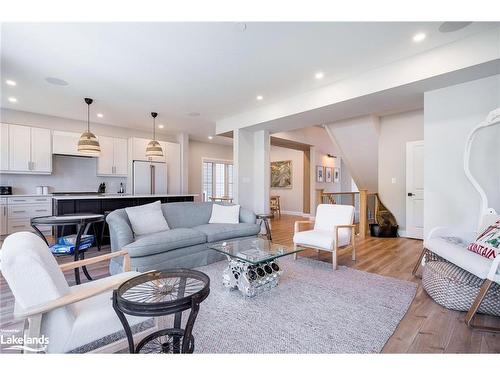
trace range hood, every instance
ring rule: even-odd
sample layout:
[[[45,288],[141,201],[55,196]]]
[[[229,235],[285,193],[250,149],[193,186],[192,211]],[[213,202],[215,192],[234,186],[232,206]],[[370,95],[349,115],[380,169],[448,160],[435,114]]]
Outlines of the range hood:
[[[53,131],[52,136],[52,154],[57,155],[71,156],[75,157],[94,158],[98,157],[98,155],[89,154],[83,153],[78,151],[78,142],[80,138],[80,134],[75,132],[57,131]]]

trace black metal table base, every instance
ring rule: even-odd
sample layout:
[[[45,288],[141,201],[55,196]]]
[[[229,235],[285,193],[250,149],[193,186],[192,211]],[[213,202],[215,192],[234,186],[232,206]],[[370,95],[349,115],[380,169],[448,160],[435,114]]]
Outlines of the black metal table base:
[[[135,277],[125,282],[117,289],[113,291],[113,307],[124,328],[128,342],[129,353],[149,353],[170,354],[193,353],[194,349],[194,339],[192,331],[201,303],[209,294],[209,288],[210,280],[207,275],[195,270],[177,269],[168,271],[152,271]],[[151,317],[156,317],[174,314],[174,323],[172,328],[164,328],[149,335],[143,339],[135,346],[132,332],[125,314],[134,316]],[[182,322],[182,312],[190,310],[189,315],[184,328],[181,328]]]
[[[85,257],[85,250],[80,250],[82,236],[87,232],[91,225],[92,226],[96,240],[98,249],[100,250],[100,245],[97,238],[97,233],[95,228],[95,224],[103,221],[104,216],[100,215],[90,215],[88,219],[82,215],[75,217],[69,215],[66,217],[39,217],[31,219],[31,226],[35,231],[45,242],[49,246],[48,240],[36,225],[42,225],[63,226],[63,236],[64,234],[64,225],[76,225],[77,229],[75,248],[73,254],[74,261],[83,260]],[[74,269],[75,282],[78,286],[81,283],[80,272],[79,268]],[[85,276],[89,281],[93,280],[86,266],[81,266],[82,270]]]

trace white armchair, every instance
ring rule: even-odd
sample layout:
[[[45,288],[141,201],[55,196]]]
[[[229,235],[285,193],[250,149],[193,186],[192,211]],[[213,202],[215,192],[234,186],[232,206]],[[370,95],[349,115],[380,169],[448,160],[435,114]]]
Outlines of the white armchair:
[[[126,272],[87,283],[70,287],[64,277],[64,271],[110,259],[119,256],[123,257],[124,271],[129,271],[130,260],[126,250],[61,265],[59,266],[44,241],[31,232],[19,232],[6,237],[1,252],[1,270],[15,298],[14,319],[25,319],[24,343],[27,348],[25,352],[34,352],[42,350],[49,353],[64,353],[87,347],[93,352],[110,352],[127,347],[126,337],[112,343],[101,339],[113,337],[124,329],[112,307],[112,290],[128,279],[140,273],[134,272]],[[130,325],[146,325],[148,318],[140,317],[128,317]],[[38,341],[32,338],[44,337],[49,339],[45,349]],[[142,330],[140,335],[143,336],[152,329]],[[98,344],[104,344],[100,348]]]
[[[295,222],[293,242],[295,247],[302,246],[316,249],[318,251],[322,250],[332,252],[332,266],[335,271],[337,268],[337,250],[341,247],[352,246],[352,260],[355,261],[355,225],[353,224],[354,216],[354,207],[349,205],[325,204],[321,204],[317,208],[315,221],[300,221]],[[314,226],[313,230],[301,231],[301,227],[305,224],[311,224],[314,222]],[[298,257],[296,252],[293,259]]]

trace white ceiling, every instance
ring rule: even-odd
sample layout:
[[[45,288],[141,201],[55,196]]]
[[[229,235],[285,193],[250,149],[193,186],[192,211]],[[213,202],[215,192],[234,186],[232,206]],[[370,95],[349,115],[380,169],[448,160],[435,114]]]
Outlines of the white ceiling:
[[[149,128],[151,124],[150,111],[160,112],[157,122],[165,125],[165,132],[187,132],[202,138],[215,132],[215,121],[308,91],[454,41],[499,25],[495,23],[474,23],[461,30],[447,34],[438,32],[439,23],[247,23],[245,32],[240,31],[241,23],[47,23],[41,24],[19,23],[3,23],[1,33],[2,107],[75,119],[85,119],[86,111],[83,96],[95,98],[92,121],[133,128]],[[56,77],[68,82],[69,86],[54,86],[45,81],[45,77]],[[417,32],[425,32],[427,37],[421,44],[413,43],[412,36]],[[315,80],[313,74],[318,71],[325,72],[324,80]],[[5,79],[16,80],[16,88],[5,85]],[[14,95],[19,101],[14,104],[6,100]],[[105,115],[101,120],[94,116],[97,111]],[[256,95],[264,95],[264,101],[256,101]],[[200,112],[198,117],[188,116],[192,112]]]

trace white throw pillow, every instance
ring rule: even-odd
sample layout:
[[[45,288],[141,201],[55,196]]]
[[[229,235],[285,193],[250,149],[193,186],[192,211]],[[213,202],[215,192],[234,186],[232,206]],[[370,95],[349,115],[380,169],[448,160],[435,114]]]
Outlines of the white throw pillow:
[[[210,224],[214,223],[229,224],[239,224],[239,217],[240,205],[226,205],[212,204],[212,212],[211,217],[209,221]]]
[[[139,206],[125,208],[127,214],[131,223],[133,231],[135,235],[143,235],[163,231],[170,229],[161,210],[161,201],[157,201],[152,203]]]

